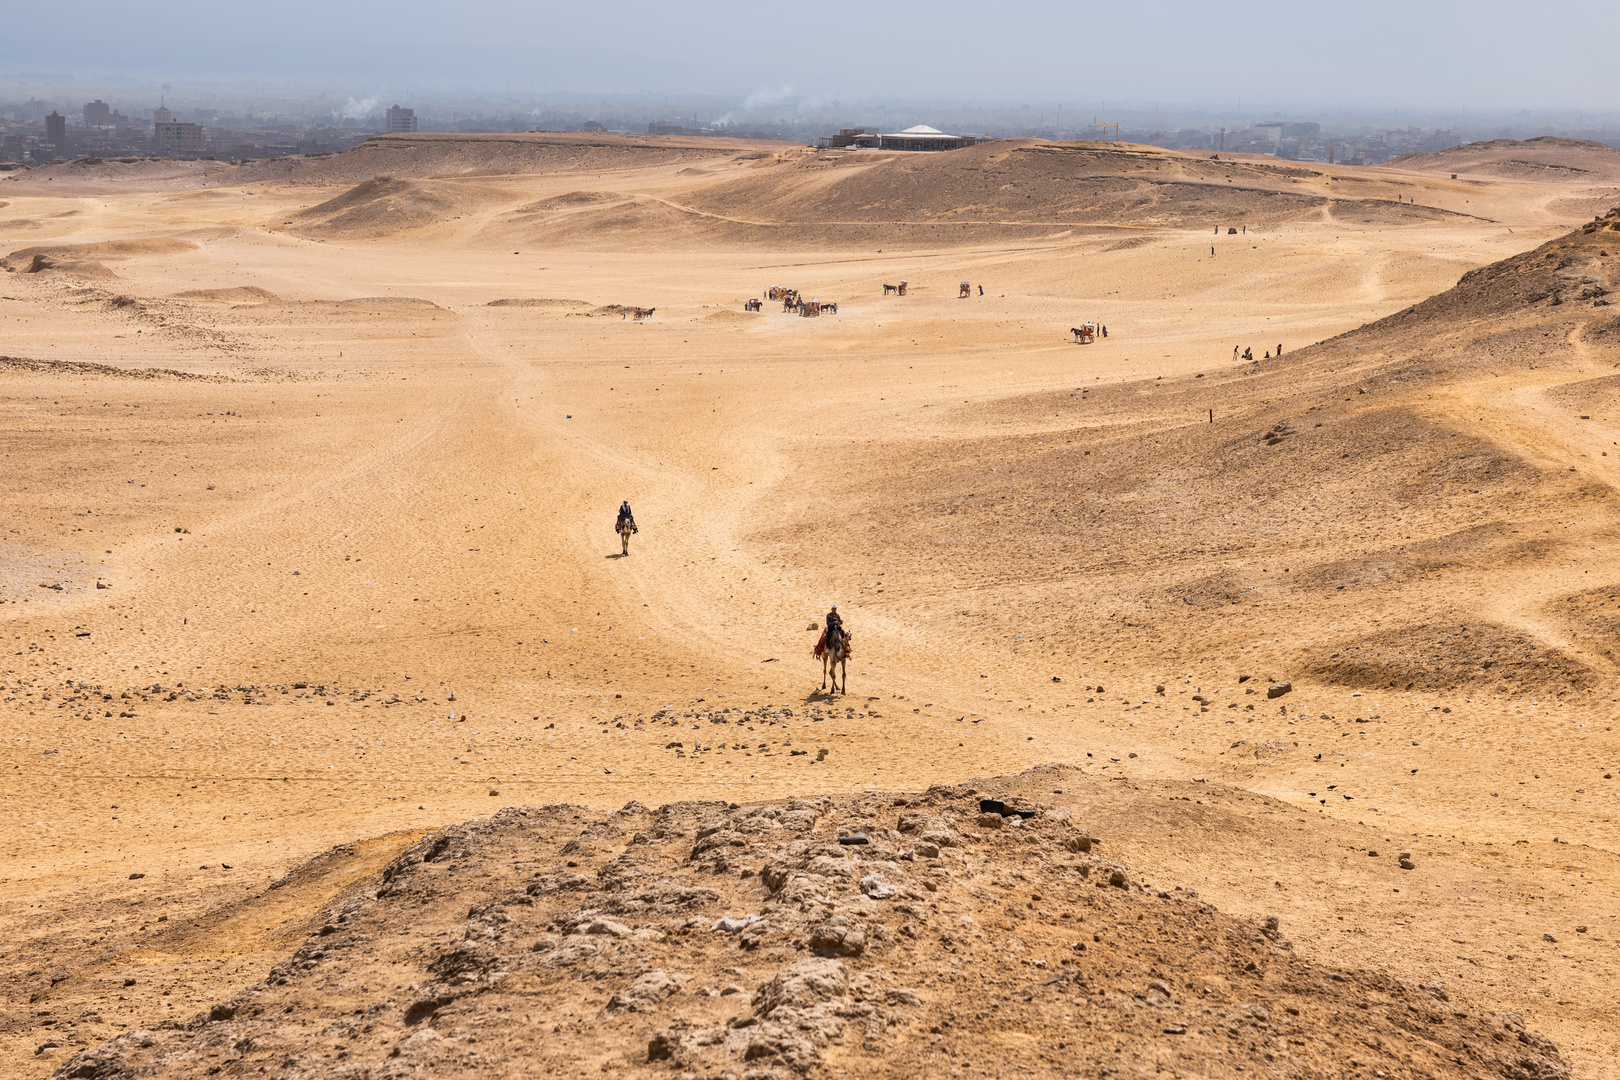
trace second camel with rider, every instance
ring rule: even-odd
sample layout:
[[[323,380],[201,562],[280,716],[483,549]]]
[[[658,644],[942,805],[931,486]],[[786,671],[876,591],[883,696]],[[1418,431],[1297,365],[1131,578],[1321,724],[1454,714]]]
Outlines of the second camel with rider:
[[[830,634],[837,633],[842,641],[847,642],[847,634],[843,626],[842,618],[839,614],[836,605],[833,605],[824,620],[824,628],[812,654],[819,658],[826,650]]]

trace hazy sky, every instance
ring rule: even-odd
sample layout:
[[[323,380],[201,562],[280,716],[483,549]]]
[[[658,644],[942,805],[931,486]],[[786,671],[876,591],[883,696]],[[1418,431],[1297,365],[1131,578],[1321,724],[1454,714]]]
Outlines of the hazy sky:
[[[878,98],[1063,102],[1085,109],[1102,100],[1175,103],[1278,103],[1335,107],[1419,107],[1620,109],[1620,0],[1344,0],[1340,3],[1212,0],[1087,3],[1058,0],[999,3],[824,0],[784,4],[717,3],[713,0],[626,0],[613,4],[463,0],[453,3],[412,0],[288,0],[254,4],[168,0],[147,4],[64,1],[9,4],[0,41],[0,72],[66,73],[85,79],[132,75],[172,81],[261,78],[342,92],[374,90],[392,96],[469,86],[541,97],[545,91],[690,93],[818,102]]]

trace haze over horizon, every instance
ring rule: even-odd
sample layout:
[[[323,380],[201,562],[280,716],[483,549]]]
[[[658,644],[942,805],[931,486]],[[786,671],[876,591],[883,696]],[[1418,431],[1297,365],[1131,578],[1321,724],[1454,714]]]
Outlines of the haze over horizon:
[[[191,0],[179,0],[131,18],[126,7],[98,0],[18,8],[0,50],[0,78],[16,83],[57,79],[264,80],[419,94],[471,86],[520,94],[645,92],[734,95],[747,104],[799,102],[822,108],[840,99],[891,96],[967,101],[1042,98],[1088,107],[1096,101],[1228,105],[1243,102],[1317,108],[1612,109],[1620,97],[1620,74],[1608,46],[1620,26],[1620,7],[1597,0],[1555,0],[1527,19],[1522,4],[1446,0],[1416,8],[1383,0],[1330,10],[1263,0],[1210,5],[1178,1],[1148,9],[1035,1],[993,12],[958,0],[874,7],[837,0],[817,7],[815,26],[826,38],[806,38],[798,26],[707,1],[675,6],[628,0],[608,16],[582,6],[487,0],[461,6],[451,17],[421,0],[320,5],[304,0],[283,3],[273,24]]]

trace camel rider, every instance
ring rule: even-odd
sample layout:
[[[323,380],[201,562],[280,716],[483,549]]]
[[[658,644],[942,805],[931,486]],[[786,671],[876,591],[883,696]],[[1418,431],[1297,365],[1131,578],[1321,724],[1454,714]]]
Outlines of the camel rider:
[[[827,645],[832,639],[832,635],[836,633],[842,638],[843,632],[842,619],[835,604],[825,616],[825,627],[817,649],[818,654],[825,649]]]
[[[632,533],[638,532],[630,505],[627,500],[621,502],[615,526],[615,532],[619,531],[626,522],[630,524]]]

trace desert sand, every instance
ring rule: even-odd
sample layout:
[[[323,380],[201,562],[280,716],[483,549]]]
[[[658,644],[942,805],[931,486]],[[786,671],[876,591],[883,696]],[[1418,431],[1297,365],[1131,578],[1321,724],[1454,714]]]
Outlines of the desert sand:
[[[1224,919],[1277,918],[1300,962],[1405,987],[1443,982],[1451,1001],[1519,1013],[1581,1077],[1615,1077],[1617,642],[1614,473],[1620,462],[1620,320],[1607,303],[1620,253],[1615,170],[1591,146],[1500,145],[1369,169],[1180,154],[1125,144],[990,143],[946,155],[824,153],[778,143],[540,135],[387,137],[335,158],[244,164],[73,163],[0,177],[0,473],[4,760],[0,1076],[40,1077],[116,1033],[184,1023],[282,964],[411,845],[470,818],[565,802],[605,820],[624,804],[757,803],[956,786],[936,799],[1020,796],[1069,813],[1133,879],[1194,892]],[[813,628],[835,602],[856,634],[847,695],[823,696]],[[1352,1051],[1277,1047],[1276,1070],[1351,1074]],[[820,319],[742,306],[775,284],[840,306]],[[639,1028],[599,1066],[652,1068]],[[641,528],[622,559],[612,514],[627,498]],[[1198,972],[1197,948],[1176,946],[1162,963]],[[1068,331],[1089,318],[1110,336],[1081,346]]]

